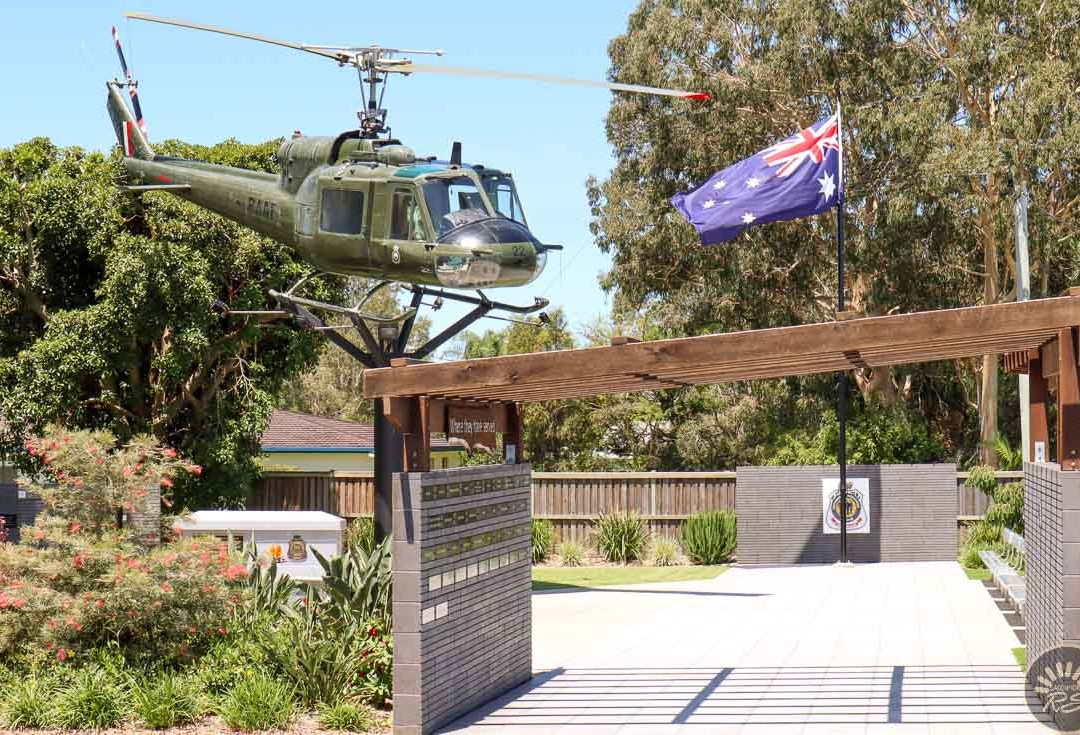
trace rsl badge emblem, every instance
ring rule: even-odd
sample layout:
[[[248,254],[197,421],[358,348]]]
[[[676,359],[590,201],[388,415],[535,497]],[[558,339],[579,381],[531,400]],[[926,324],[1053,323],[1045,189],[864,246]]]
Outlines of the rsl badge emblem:
[[[847,484],[846,508],[841,508],[841,496],[838,478],[822,479],[823,531],[827,534],[840,534],[841,517],[845,519],[848,533],[868,534],[870,530],[870,494],[868,478],[849,478]]]
[[[307,549],[305,541],[299,534],[294,534],[288,545],[288,552],[287,556],[290,561],[305,561],[307,558]]]

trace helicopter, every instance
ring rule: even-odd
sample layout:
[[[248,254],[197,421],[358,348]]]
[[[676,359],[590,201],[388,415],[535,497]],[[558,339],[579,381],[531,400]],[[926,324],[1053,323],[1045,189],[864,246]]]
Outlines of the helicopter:
[[[166,191],[293,248],[317,270],[285,292],[270,291],[280,311],[231,313],[297,317],[312,328],[327,328],[309,309],[327,310],[348,315],[371,351],[380,344],[363,323],[366,318],[382,327],[393,321],[406,332],[425,296],[436,296],[435,309],[448,299],[474,305],[474,311],[454,325],[460,329],[495,309],[520,315],[541,311],[549,302],[538,298],[530,305],[513,305],[490,300],[482,289],[522,286],[535,280],[545,268],[548,253],[562,247],[543,243],[530,231],[511,172],[462,160],[462,144],[454,142],[449,159],[422,157],[391,135],[383,102],[389,77],[425,73],[491,77],[586,86],[696,100],[708,100],[706,93],[524,73],[416,64],[406,55],[442,56],[444,52],[374,46],[350,47],[295,43],[207,25],[137,13],[125,13],[128,18],[227,35],[315,54],[357,70],[363,107],[357,112],[358,127],[332,137],[292,135],[277,149],[278,175],[160,155],[151,147],[138,95],[138,84],[128,67],[115,26],[112,34],[124,76],[107,82],[107,106],[120,147],[131,193]],[[375,278],[378,283],[352,308],[305,299],[297,294],[307,280],[322,273]],[[361,311],[376,290],[393,283],[408,284],[414,295],[409,309],[390,319]],[[132,103],[129,107],[121,91],[125,87]],[[398,352],[404,349],[398,328]],[[459,290],[476,290],[476,298]]]

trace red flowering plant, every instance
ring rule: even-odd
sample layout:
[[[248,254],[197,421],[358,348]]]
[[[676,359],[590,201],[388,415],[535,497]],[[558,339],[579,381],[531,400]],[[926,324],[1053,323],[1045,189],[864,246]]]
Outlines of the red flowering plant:
[[[73,531],[77,523],[46,515],[22,535],[21,543],[0,546],[0,659],[15,654],[58,661],[79,660],[93,648],[115,644],[128,660],[166,665],[191,661],[228,633],[236,608],[245,602],[242,580],[235,575],[236,560],[219,540],[208,537],[183,539],[148,551],[136,545],[120,532],[93,535],[81,529]]]
[[[126,443],[118,443],[113,435],[105,431],[67,430],[53,424],[41,436],[28,439],[24,445],[26,452],[38,461],[41,472],[38,481],[24,483],[30,491],[41,497],[50,513],[78,523],[92,533],[99,533],[115,524],[118,511],[130,512],[145,508],[150,489],[160,486],[162,502],[170,506],[170,490],[179,473],[201,474],[201,467],[181,460],[173,449],[162,447],[152,436],[138,436]]]
[[[192,659],[227,634],[236,606],[243,604],[245,567],[215,538],[184,539],[149,550],[137,545],[130,531],[115,528],[116,513],[142,509],[154,484],[167,491],[177,473],[201,471],[145,437],[120,445],[107,432],[67,431],[52,427],[43,436],[26,441],[26,450],[39,460],[43,472],[28,488],[43,498],[46,507],[33,526],[23,530],[19,544],[0,544],[0,661],[9,655],[62,663],[80,660],[96,647],[114,645],[129,659],[166,665]]]
[[[357,687],[363,699],[376,706],[384,706],[392,699],[393,639],[391,630],[384,624],[374,620],[368,627],[367,634],[360,643],[360,655],[361,663],[357,683]]]

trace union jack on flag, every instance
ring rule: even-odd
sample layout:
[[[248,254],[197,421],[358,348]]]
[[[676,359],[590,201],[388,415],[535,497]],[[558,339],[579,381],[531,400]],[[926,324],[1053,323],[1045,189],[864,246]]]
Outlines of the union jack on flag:
[[[695,189],[675,195],[670,201],[697,230],[704,244],[714,244],[732,240],[749,226],[818,214],[838,205],[843,199],[841,117],[839,107],[835,113],[754,155],[715,174]]]

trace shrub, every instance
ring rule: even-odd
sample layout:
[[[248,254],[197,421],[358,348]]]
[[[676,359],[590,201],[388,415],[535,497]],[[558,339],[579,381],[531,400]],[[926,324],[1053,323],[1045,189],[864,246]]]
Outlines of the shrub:
[[[969,543],[961,549],[959,556],[959,561],[963,567],[973,569],[979,569],[985,567],[979,555],[980,547]]]
[[[389,628],[391,614],[390,603],[392,591],[390,548],[391,539],[388,537],[367,556],[358,550],[350,549],[338,557],[328,560],[313,547],[312,552],[323,568],[323,583],[321,588],[313,588],[308,595],[318,602],[321,611],[335,619],[348,619],[360,623],[375,619],[380,621],[380,627]]]
[[[361,656],[360,696],[366,701],[376,706],[385,706],[392,699],[393,685],[393,636],[389,627],[379,628],[372,626],[368,630]]]
[[[993,495],[993,501],[985,514],[985,523],[1004,527],[1022,535],[1024,529],[1023,520],[1023,509],[1024,491],[1022,482],[1013,482],[997,487]]]
[[[188,539],[148,551],[136,546],[124,533],[112,532],[96,536],[78,524],[51,516],[38,519],[32,532],[28,529],[19,545],[0,544],[0,657],[19,654],[20,649],[46,651],[60,661],[118,641],[126,659],[165,665],[189,661],[208,647],[213,640],[226,634],[232,609],[241,602],[241,590],[230,587],[241,584],[248,570],[211,538]]]
[[[634,512],[616,512],[608,514],[602,514],[594,524],[597,548],[604,557],[610,562],[626,563],[639,560],[644,554],[649,537],[649,533],[645,520]]]
[[[258,633],[269,629],[269,621],[251,620],[249,631],[240,631],[214,643],[206,654],[199,661],[192,674],[199,688],[208,696],[219,701],[240,681],[260,673],[265,673],[271,665],[263,647],[259,644]]]
[[[70,682],[61,688],[56,697],[53,708],[52,724],[67,729],[85,729],[98,730],[113,727],[121,723],[129,709],[128,691],[125,686],[96,666],[89,666],[75,672]]]
[[[0,692],[0,721],[6,727],[14,729],[29,728],[45,728],[51,726],[51,711],[55,688],[54,682],[49,678],[33,672],[11,681]]]
[[[557,549],[557,553],[561,559],[562,565],[572,567],[580,566],[584,562],[586,555],[586,549],[582,544],[572,541],[567,541],[560,544]]]
[[[535,564],[544,561],[550,554],[554,545],[555,535],[555,530],[553,524],[548,519],[533,519],[531,527],[532,553],[532,562]]]
[[[681,530],[681,541],[684,551],[693,563],[710,565],[717,564],[730,560],[735,550],[737,537],[735,513],[731,511],[706,511],[689,516]]]
[[[242,609],[244,615],[258,617],[264,615],[275,615],[289,605],[299,587],[297,583],[288,575],[280,572],[276,561],[257,558],[254,546],[250,545],[245,551],[245,558],[248,564],[247,582],[250,593],[248,602]]]
[[[345,532],[344,547],[350,550],[354,549],[365,556],[369,556],[376,546],[375,539],[375,526],[373,517],[358,517],[350,521]]]
[[[301,703],[309,707],[322,703],[332,705],[357,693],[359,689],[362,663],[362,630],[356,622],[323,620],[315,605],[309,605],[297,616],[288,618],[264,633],[261,642],[278,677],[289,681]]]
[[[994,469],[988,466],[980,465],[971,469],[967,480],[967,484],[985,493],[988,497],[993,498],[997,487],[997,482]]]
[[[317,709],[317,719],[322,728],[330,730],[357,732],[365,732],[374,728],[375,724],[374,714],[370,708],[361,704],[346,702],[340,702],[331,706],[323,705]]]
[[[166,505],[175,478],[182,473],[201,474],[201,468],[180,460],[174,450],[164,448],[150,436],[139,436],[124,444],[119,444],[114,436],[106,431],[70,431],[52,424],[43,436],[26,440],[25,447],[28,453],[40,462],[40,474],[47,482],[29,485],[33,492],[43,499],[48,512],[80,525],[93,534],[115,527],[117,511],[130,511],[145,505],[149,487],[160,486]]]
[[[239,730],[250,731],[287,728],[295,713],[294,693],[291,686],[260,673],[242,679],[230,690],[218,709],[220,715],[229,728]]]
[[[163,672],[154,677],[137,682],[132,689],[132,700],[134,712],[147,727],[153,729],[164,729],[191,723],[204,713],[204,698],[196,680],[189,676],[184,676],[169,672]]]
[[[672,566],[678,564],[678,550],[677,545],[672,539],[663,538],[655,541],[652,548],[653,563],[657,566]]]

